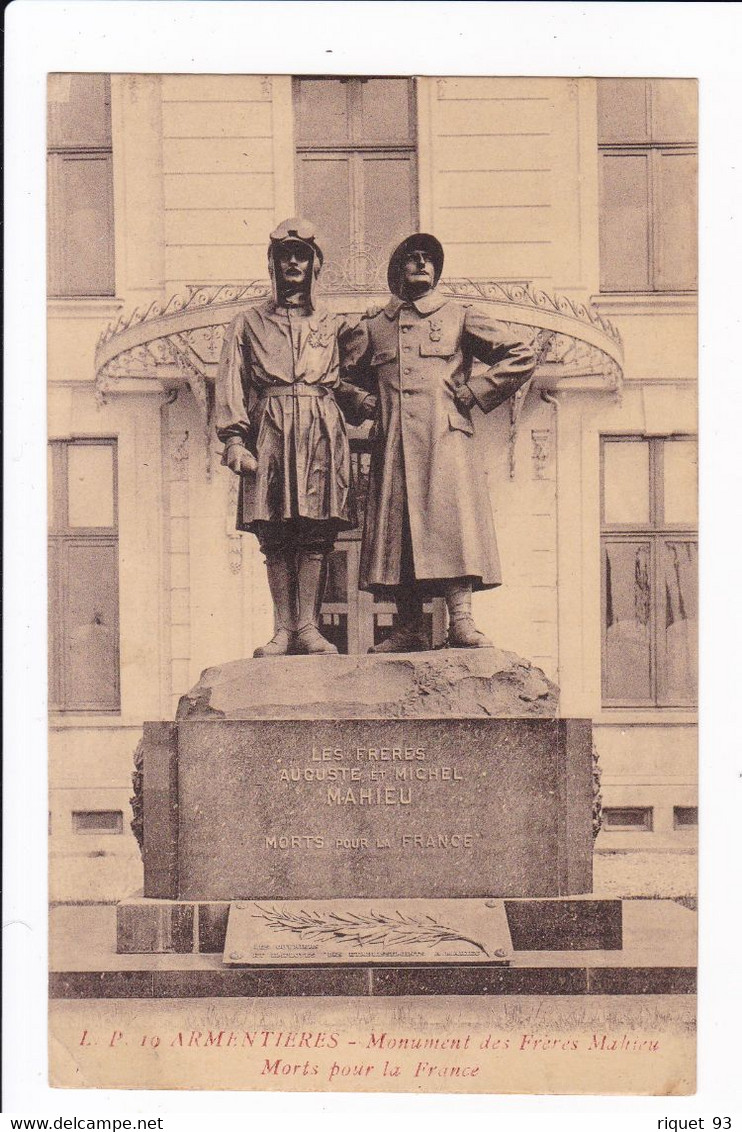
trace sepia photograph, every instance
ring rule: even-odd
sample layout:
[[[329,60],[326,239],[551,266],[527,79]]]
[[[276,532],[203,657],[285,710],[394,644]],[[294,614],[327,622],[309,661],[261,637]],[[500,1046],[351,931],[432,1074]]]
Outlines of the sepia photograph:
[[[26,270],[39,284],[11,337],[9,372],[28,362],[28,384],[14,383],[9,460],[34,460],[5,516],[26,549],[12,548],[6,700],[28,724],[11,753],[6,898],[6,995],[22,1018],[13,1056],[33,1064],[33,1084],[8,1086],[21,1111],[129,1113],[292,1111],[386,1111],[389,1105],[443,1105],[439,1113],[486,1111],[592,1111],[675,1113],[731,1118],[707,1096],[731,1055],[714,1051],[735,999],[734,809],[742,776],[726,709],[733,703],[734,557],[714,550],[741,476],[723,434],[740,395],[709,397],[708,374],[731,375],[732,325],[712,340],[702,318],[728,310],[705,280],[719,242],[709,224],[709,158],[720,168],[715,84],[684,42],[694,21],[677,16],[675,52],[650,37],[667,5],[587,5],[582,33],[568,39],[574,5],[359,3],[328,3],[150,4],[151,35],[136,37],[143,3],[71,5],[61,50],[44,44],[60,14],[40,0],[50,18],[30,65],[29,114],[43,122],[23,176],[39,202]],[[600,55],[597,15],[634,11]],[[733,212],[735,197],[713,186],[715,222]],[[9,135],[8,166],[24,151],[21,129]],[[8,228],[11,263],[27,220]],[[627,49],[640,6],[647,35]],[[699,587],[699,438],[703,460]],[[13,54],[8,89],[23,90]]]
[[[52,1084],[153,1087],[682,1093],[693,1091],[696,891],[697,451],[696,433],[697,83],[691,79],[54,73],[48,81],[50,917]]]

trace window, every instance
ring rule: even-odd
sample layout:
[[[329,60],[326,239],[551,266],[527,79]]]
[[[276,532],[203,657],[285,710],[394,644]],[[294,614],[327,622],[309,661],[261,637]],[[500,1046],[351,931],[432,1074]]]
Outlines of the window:
[[[53,74],[48,77],[48,203],[47,207],[48,291],[52,297],[108,296],[114,294],[113,210],[110,94],[110,76],[97,74]]]
[[[86,835],[118,835],[123,833],[123,811],[72,811],[72,827],[75,834]]]
[[[673,827],[675,830],[694,829],[698,827],[698,808],[694,806],[675,806],[673,809]]]
[[[693,80],[602,79],[598,81],[598,123],[600,154],[600,289],[609,292],[683,292],[697,289],[697,86]]]
[[[49,446],[49,697],[51,711],[117,711],[119,706],[117,479],[116,443],[114,439],[54,441]]]
[[[687,706],[695,703],[697,656],[697,446],[694,438],[679,436],[663,438],[619,437],[602,439],[602,547],[603,701],[606,706]]]
[[[653,811],[651,807],[604,807],[602,811],[603,827],[604,831],[625,832],[653,832]]]
[[[300,213],[315,222],[324,243],[323,289],[333,292],[385,288],[386,270],[391,247],[417,228],[414,96],[412,80],[404,78],[306,78],[294,80],[297,156],[297,199]]]

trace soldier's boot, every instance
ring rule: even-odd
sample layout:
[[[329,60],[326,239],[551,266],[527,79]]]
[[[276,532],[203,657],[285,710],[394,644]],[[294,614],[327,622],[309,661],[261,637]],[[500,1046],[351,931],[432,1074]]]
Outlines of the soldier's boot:
[[[260,658],[287,655],[291,652],[296,628],[296,579],[295,552],[291,550],[270,551],[266,556],[266,563],[269,586],[275,609],[276,623],[276,632],[268,643],[255,649],[253,654],[254,658]]]
[[[377,654],[424,651],[428,649],[428,643],[424,633],[423,602],[414,587],[405,587],[397,591],[396,600],[398,615],[397,623],[391,634],[381,643],[370,648],[368,652]]]
[[[294,639],[294,653],[299,654],[337,654],[337,647],[323,637],[319,629],[320,612],[327,576],[328,554],[321,551],[299,550],[297,557],[297,587],[298,609],[296,633]]]
[[[447,584],[445,593],[449,616],[448,646],[459,648],[479,648],[492,647],[492,642],[476,627],[472,615],[472,586],[470,581],[459,579]]]

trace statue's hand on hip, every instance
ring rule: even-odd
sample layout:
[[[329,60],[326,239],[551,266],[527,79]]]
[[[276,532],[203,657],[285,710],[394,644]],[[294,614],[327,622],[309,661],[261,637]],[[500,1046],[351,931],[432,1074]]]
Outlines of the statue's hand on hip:
[[[243,475],[249,473],[254,473],[257,469],[257,461],[255,457],[244,445],[238,444],[232,444],[227,447],[224,456],[224,461],[227,467],[234,473],[238,475]]]
[[[468,385],[462,384],[456,388],[453,395],[455,404],[459,410],[465,413],[469,413],[475,404],[475,398],[471,390]]]
[[[374,420],[376,416],[378,405],[378,397],[372,394],[367,395],[362,402],[362,408],[364,420]]]

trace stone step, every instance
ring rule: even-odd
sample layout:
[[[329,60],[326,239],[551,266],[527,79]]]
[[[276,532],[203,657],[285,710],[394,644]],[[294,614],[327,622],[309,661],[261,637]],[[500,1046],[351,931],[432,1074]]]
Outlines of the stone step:
[[[190,937],[183,930],[189,916],[183,915],[169,945],[190,943],[191,952],[116,953],[116,908],[112,906],[63,906],[52,909],[50,920],[50,995],[57,999],[115,999],[242,998],[296,996],[504,995],[694,995],[696,984],[696,914],[674,901],[649,899],[601,900],[594,897],[561,901],[507,901],[509,922],[517,945],[510,967],[489,960],[483,963],[395,964],[229,967],[221,961],[228,909],[227,902],[190,906]],[[596,946],[598,931],[589,936],[589,921],[600,928],[604,949],[547,951],[519,949],[541,942],[523,928],[533,921],[534,905],[541,904],[540,920],[555,927],[552,942],[569,942],[556,934],[555,903],[562,905],[561,917],[578,917],[585,932],[581,943]],[[160,902],[164,923],[172,913],[164,907],[172,902]],[[143,903],[140,898],[128,902],[129,907]]]
[[[479,921],[493,912],[486,907],[504,905],[514,952],[621,950],[622,944],[623,902],[615,899],[566,898],[562,899],[488,900],[465,899],[437,901],[394,900],[394,908],[417,915],[424,903],[433,919],[451,918],[451,909],[459,905],[461,922]],[[194,952],[211,954],[224,952],[230,906],[228,901],[203,902],[158,900],[134,897],[117,905],[117,952],[121,954],[185,954]],[[314,909],[331,902],[319,901],[285,902],[271,901],[270,908]],[[381,902],[349,901],[344,904],[364,905],[373,911]],[[470,956],[466,961],[483,961],[486,957]],[[343,902],[334,901],[332,905],[341,909]]]

